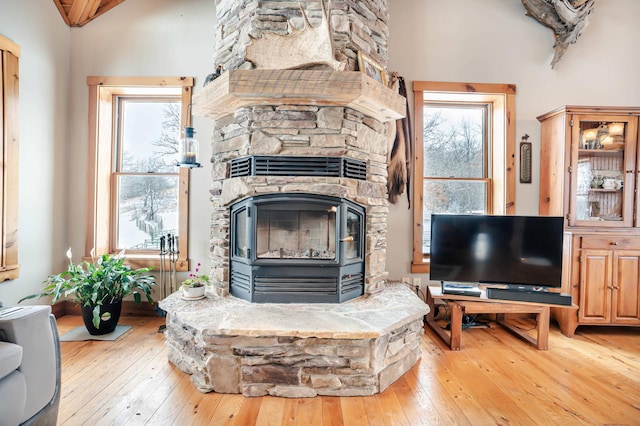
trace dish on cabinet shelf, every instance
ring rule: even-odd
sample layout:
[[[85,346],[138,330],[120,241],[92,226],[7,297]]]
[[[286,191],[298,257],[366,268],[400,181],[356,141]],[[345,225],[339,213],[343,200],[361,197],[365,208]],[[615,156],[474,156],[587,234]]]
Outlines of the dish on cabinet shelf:
[[[580,156],[584,157],[591,156],[620,155],[624,155],[624,149],[613,148],[611,149],[594,149],[580,148],[578,151]]]
[[[620,191],[621,188],[605,188],[599,187],[601,188],[591,188],[590,191],[597,192],[610,192],[608,193]]]
[[[602,215],[599,217],[603,220],[608,221],[621,221],[622,219],[622,217],[621,216],[611,215]]]

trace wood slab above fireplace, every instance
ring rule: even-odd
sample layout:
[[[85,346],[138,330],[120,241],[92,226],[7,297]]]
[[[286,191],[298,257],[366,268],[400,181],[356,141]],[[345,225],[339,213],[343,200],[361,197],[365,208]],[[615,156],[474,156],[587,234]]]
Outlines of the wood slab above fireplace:
[[[309,105],[350,107],[382,122],[404,118],[406,99],[365,74],[355,71],[287,70],[253,70],[233,70],[226,72],[194,94],[194,114],[217,119],[233,113],[239,108],[262,105]]]

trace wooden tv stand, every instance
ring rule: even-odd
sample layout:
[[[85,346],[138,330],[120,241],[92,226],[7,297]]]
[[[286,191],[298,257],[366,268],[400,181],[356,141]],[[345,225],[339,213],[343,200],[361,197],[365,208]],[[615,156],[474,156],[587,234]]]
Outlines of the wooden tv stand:
[[[497,322],[507,330],[534,345],[538,350],[547,350],[550,318],[550,307],[561,307],[569,309],[576,309],[576,306],[562,306],[531,302],[504,301],[496,299],[489,299],[485,297],[463,296],[448,294],[442,294],[440,288],[427,286],[427,300],[430,310],[426,317],[426,323],[447,345],[452,350],[460,350],[461,343],[462,321],[463,315],[483,313],[488,314],[496,314]],[[531,336],[508,322],[507,315],[516,313],[531,313],[536,314],[537,330],[537,339]],[[435,300],[442,300],[450,309],[450,331],[445,330],[435,320]]]

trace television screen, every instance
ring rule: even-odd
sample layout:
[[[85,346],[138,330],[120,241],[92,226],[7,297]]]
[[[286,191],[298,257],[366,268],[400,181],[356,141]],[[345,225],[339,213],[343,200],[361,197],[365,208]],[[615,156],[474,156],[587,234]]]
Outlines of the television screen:
[[[446,215],[434,214],[431,218],[431,241],[430,276],[431,280],[454,282],[489,283],[543,287],[561,287],[563,239],[563,218],[546,216],[510,216]]]

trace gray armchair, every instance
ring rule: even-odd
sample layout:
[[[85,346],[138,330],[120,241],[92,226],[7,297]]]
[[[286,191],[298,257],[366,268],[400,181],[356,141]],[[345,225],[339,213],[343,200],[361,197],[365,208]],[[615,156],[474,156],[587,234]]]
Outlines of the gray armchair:
[[[60,347],[55,317],[51,313],[51,306],[29,306],[0,308],[0,425],[55,425],[57,421],[60,396],[60,378],[61,370]]]

